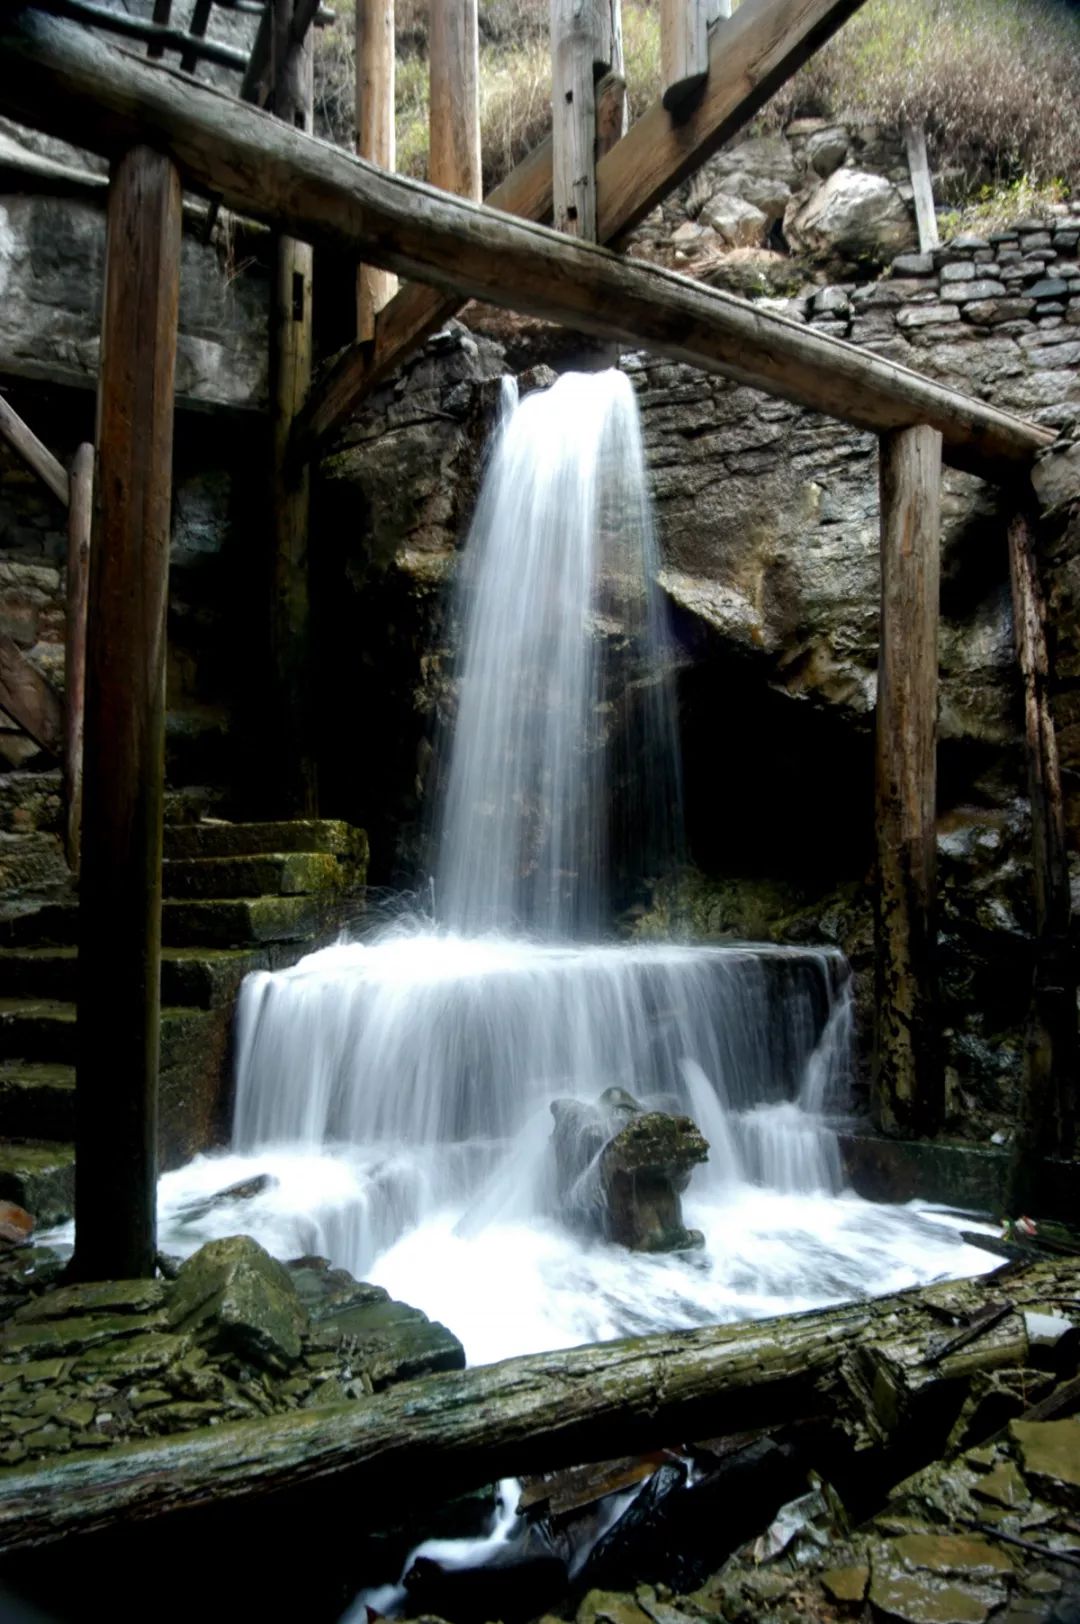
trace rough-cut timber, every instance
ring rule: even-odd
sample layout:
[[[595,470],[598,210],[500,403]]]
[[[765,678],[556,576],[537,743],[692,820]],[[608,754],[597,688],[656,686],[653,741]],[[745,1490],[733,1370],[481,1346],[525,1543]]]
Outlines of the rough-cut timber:
[[[658,267],[624,261],[605,250],[451,196],[405,177],[385,173],[202,85],[104,45],[84,31],[27,8],[0,14],[0,111],[107,153],[133,139],[154,140],[173,155],[190,187],[220,194],[223,203],[306,239],[342,247],[420,280],[685,361],[877,432],[924,423],[943,434],[949,461],[992,479],[1003,478],[1053,441],[1053,432],[956,392],[901,366]]]
[[[596,113],[593,65],[595,50],[594,8],[591,0],[551,0],[553,213],[555,229],[590,242],[597,241],[596,172]]]
[[[94,446],[87,443],[77,448],[70,473],[66,574],[65,679],[63,760],[66,855],[70,869],[77,874],[80,862],[80,846],[86,662],[86,636],[89,593],[89,571],[93,510]]]
[[[176,167],[158,151],[136,145],[114,165],[109,196],[98,415],[98,471],[88,624],[80,925],[77,1118],[76,1270],[83,1279],[148,1278],[155,1271],[165,668],[174,390],[181,242],[181,183]]]
[[[922,1406],[951,1391],[959,1408],[963,1380],[978,1371],[1025,1363],[1029,1353],[1023,1308],[1050,1308],[1076,1299],[1076,1261],[1042,1262],[1006,1282],[945,1282],[918,1291],[770,1320],[656,1335],[531,1356],[410,1382],[363,1402],[216,1428],[51,1465],[0,1472],[0,1550],[11,1551],[123,1521],[280,1489],[345,1472],[342,1488],[362,1505],[366,1495],[386,1517],[430,1494],[439,1498],[510,1475],[525,1475],[829,1412],[867,1441],[893,1437],[921,1424]],[[1001,1313],[985,1314],[988,1296]]]
[[[1014,1214],[1039,1205],[1040,1156],[1071,1151],[1076,1107],[1077,1073],[1077,976],[1071,941],[1071,899],[1063,795],[1056,735],[1050,704],[1045,606],[1039,582],[1032,527],[1022,512],[1011,519],[1008,540],[1015,642],[1023,689],[1025,741],[1032,833],[1035,915],[1035,962],[1019,1115],[1012,1148],[1006,1209]]]
[[[478,202],[482,196],[479,105],[479,46],[477,0],[432,0],[429,10],[429,69],[430,77],[428,178],[432,185]]]
[[[249,60],[243,51],[217,41],[198,38],[185,30],[161,27],[106,4],[93,4],[91,0],[45,0],[48,9],[88,26],[104,29],[125,37],[145,42],[159,54],[166,49],[182,52],[183,64],[191,72],[199,59],[244,71]]]
[[[314,253],[310,243],[282,234],[275,245],[275,272],[271,316],[272,481],[273,575],[270,637],[277,704],[274,724],[282,734],[268,791],[281,813],[305,816],[315,813],[317,797],[309,715],[311,653],[309,571],[310,469],[290,461],[289,447],[295,419],[306,398],[312,377],[312,310]],[[310,30],[297,42],[292,38],[293,0],[273,0],[277,56],[281,62],[274,102],[275,115],[292,128],[311,130],[313,97],[313,59]]]
[[[927,149],[925,129],[920,125],[905,127],[906,150],[914,197],[918,230],[920,252],[926,253],[938,247],[940,242]]]
[[[6,634],[0,633],[0,707],[48,754],[59,756],[62,750],[63,720],[60,700],[47,680],[29,661],[21,648]]]
[[[874,1101],[878,1126],[886,1133],[923,1134],[937,1127],[943,1102],[943,1080],[938,1051],[935,986],[936,743],[937,739],[941,441],[935,430],[920,426],[882,437],[880,452],[881,593],[876,731],[876,965],[878,981],[875,1009]]]
[[[0,395],[0,434],[12,447],[27,466],[52,492],[65,507],[69,499],[69,484],[68,475],[60,462],[38,438],[2,395]]]
[[[701,90],[709,71],[708,27],[721,15],[730,16],[730,0],[661,0],[661,75],[663,87],[662,104],[669,110],[678,109]]]
[[[355,81],[357,154],[391,172],[396,162],[395,105],[395,0],[356,0],[355,19],[356,77]],[[357,270],[357,339],[365,344],[374,336],[376,316],[398,289],[396,276],[378,265],[362,263]]]
[[[862,0],[747,0],[711,42],[707,94],[675,124],[661,102],[654,105],[618,142],[603,142],[603,131],[616,124],[619,136],[625,128],[625,88],[620,89],[617,112],[603,86],[597,87],[597,128],[601,138],[597,173],[599,242],[607,243],[640,219],[751,118],[758,109],[861,4]],[[462,302],[430,288],[404,287],[377,326],[375,346],[356,345],[344,352],[315,387],[298,448],[305,456],[342,421],[359,399],[382,381],[408,352],[459,310]],[[541,223],[552,217],[552,148],[550,137],[538,146],[486,200],[488,206]],[[612,0],[612,73],[617,81],[622,72],[621,30]],[[647,208],[637,211],[636,175],[650,197]]]

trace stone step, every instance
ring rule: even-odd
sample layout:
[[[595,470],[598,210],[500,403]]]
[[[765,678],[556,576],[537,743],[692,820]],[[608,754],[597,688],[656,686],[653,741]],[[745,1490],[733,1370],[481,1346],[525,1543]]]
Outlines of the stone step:
[[[339,890],[350,876],[350,869],[331,854],[299,851],[259,855],[221,856],[166,860],[163,866],[164,896],[174,899],[220,899],[315,895]]]
[[[162,940],[167,946],[192,947],[207,945],[237,948],[267,943],[302,940],[321,931],[327,922],[326,898],[311,896],[262,896],[252,898],[167,901],[163,906]]]
[[[70,1140],[75,1133],[75,1072],[72,1066],[42,1062],[0,1062],[0,1140],[45,1138],[51,1140]]]
[[[165,828],[165,857],[173,860],[295,853],[323,853],[347,860],[356,865],[367,864],[368,842],[364,831],[340,820],[308,819],[276,822],[233,823],[209,820]]]
[[[0,943],[5,947],[73,947],[78,939],[78,904],[72,900],[59,903],[48,903],[41,906],[12,912],[0,919]]]
[[[74,1064],[76,1051],[76,1008],[75,1003],[53,999],[1,997],[0,1002],[0,1059]],[[217,1017],[214,1012],[198,1009],[163,1007],[161,1014],[161,1069],[163,1074],[187,1059],[187,1050]]]
[[[165,1006],[211,1008],[232,998],[244,976],[252,970],[270,968],[267,952],[258,950],[190,948],[165,948],[162,953],[161,994]],[[0,996],[69,1001],[77,996],[77,949],[72,946],[47,946],[43,947],[0,948]]]
[[[13,1201],[33,1215],[40,1227],[64,1221],[72,1215],[74,1202],[74,1147],[70,1143],[38,1141],[31,1143],[0,1143],[0,1198]]]

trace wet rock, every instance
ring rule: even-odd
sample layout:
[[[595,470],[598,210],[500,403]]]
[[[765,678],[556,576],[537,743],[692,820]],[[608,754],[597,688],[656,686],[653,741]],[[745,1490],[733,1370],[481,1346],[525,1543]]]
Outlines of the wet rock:
[[[683,1227],[679,1194],[687,1186],[693,1168],[708,1159],[708,1145],[690,1118],[651,1111],[636,1117],[603,1149],[599,1172],[607,1194],[607,1219],[610,1238],[632,1250],[651,1251],[680,1250],[704,1244],[700,1233]]]
[[[841,1603],[861,1603],[865,1597],[870,1575],[869,1565],[856,1564],[851,1566],[828,1569],[821,1576],[821,1583],[832,1600]]]
[[[166,1299],[167,1285],[161,1280],[141,1280],[74,1284],[51,1291],[17,1311],[15,1320],[25,1323],[60,1319],[73,1315],[102,1313],[144,1315],[154,1313],[161,1309]]]
[[[259,1174],[218,1191],[209,1197],[189,1203],[180,1210],[180,1221],[185,1224],[196,1222],[221,1207],[249,1200],[275,1187],[278,1181],[270,1174]]]
[[[1024,1472],[1040,1489],[1064,1490],[1073,1503],[1080,1501],[1080,1446],[1080,1417],[1071,1417],[1065,1420],[1038,1422],[1012,1421],[1009,1430],[1010,1436],[1019,1450]]]
[[[301,1339],[309,1324],[288,1271],[250,1237],[240,1236],[208,1243],[190,1258],[180,1271],[169,1306],[169,1322],[174,1328],[226,1346],[271,1370],[288,1370],[301,1354]]]
[[[34,1229],[34,1219],[21,1207],[10,1201],[0,1201],[0,1241],[20,1245],[27,1241]]]
[[[897,1624],[983,1624],[1002,1597],[996,1592],[952,1582],[939,1582],[887,1568],[880,1570],[875,1566],[869,1589],[869,1599],[874,1618]]]

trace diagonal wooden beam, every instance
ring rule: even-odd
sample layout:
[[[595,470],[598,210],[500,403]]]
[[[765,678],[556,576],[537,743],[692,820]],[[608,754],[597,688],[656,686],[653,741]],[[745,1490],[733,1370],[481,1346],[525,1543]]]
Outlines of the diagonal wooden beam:
[[[47,754],[60,757],[63,741],[63,709],[61,700],[47,680],[27,658],[22,649],[6,634],[0,634],[0,706]]]
[[[11,446],[30,470],[47,486],[57,499],[66,507],[69,500],[69,475],[58,460],[38,438],[4,397],[0,395],[0,434]]]
[[[754,115],[785,81],[858,9],[864,0],[744,0],[742,7],[710,36],[708,76],[698,97],[676,117],[658,100],[598,162],[596,176],[598,241],[613,242],[639,222]],[[373,340],[346,347],[317,381],[297,425],[295,454],[305,461],[365,395],[380,384],[410,352],[460,310],[463,302],[429,288],[407,285],[380,311]],[[552,208],[552,144],[549,136],[484,200],[490,206],[540,223],[550,220]],[[617,94],[620,81],[612,81],[597,90],[598,122],[607,96]]]
[[[26,6],[0,13],[0,112],[111,155],[135,142],[151,143],[174,159],[186,184],[306,241],[320,242],[462,296],[475,297],[685,362],[875,432],[924,424],[941,432],[948,461],[997,482],[1027,468],[1038,451],[1053,443],[1053,433],[902,366],[659,267],[637,262],[376,168],[215,90],[102,43],[87,32]]]

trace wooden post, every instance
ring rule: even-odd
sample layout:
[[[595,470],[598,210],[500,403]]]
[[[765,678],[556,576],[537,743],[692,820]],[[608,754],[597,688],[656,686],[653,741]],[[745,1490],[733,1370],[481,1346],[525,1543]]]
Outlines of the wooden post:
[[[479,202],[482,198],[479,103],[479,46],[477,0],[431,0],[429,15],[429,67],[430,81],[428,178],[432,185]]]
[[[356,117],[357,154],[392,172],[396,164],[395,103],[395,0],[356,0],[355,16],[356,38]],[[397,278],[392,272],[362,263],[358,269],[357,290],[357,338],[363,343],[373,338],[377,313],[397,291]]]
[[[75,452],[70,475],[66,588],[65,687],[64,718],[64,786],[66,854],[69,867],[77,875],[80,864],[83,746],[86,667],[86,641],[94,475],[94,446],[85,443]]]
[[[874,1083],[875,1112],[879,1128],[888,1133],[929,1133],[939,1124],[943,1105],[943,1077],[938,1057],[935,980],[936,754],[940,556],[941,435],[920,425],[882,435],[880,443],[881,615],[876,728],[876,819],[877,841],[876,950],[877,984]]]
[[[556,229],[589,241],[597,241],[596,170],[596,120],[594,62],[596,51],[594,0],[551,0],[551,38],[553,71],[552,114],[553,216]]]
[[[181,243],[181,184],[173,162],[149,147],[134,147],[115,164],[110,184],[98,412],[98,478],[88,620],[77,1059],[76,1271],[82,1279],[137,1278],[154,1274],[156,1249],[157,1107],[165,665],[174,387]]]
[[[1016,650],[1023,684],[1025,745],[1031,816],[1035,914],[1035,963],[1018,1121],[1013,1142],[1006,1210],[1015,1216],[1038,1201],[1039,1157],[1069,1151],[1074,1124],[1078,1050],[1075,959],[1071,949],[1071,906],[1063,795],[1056,736],[1049,701],[1049,665],[1045,629],[1045,608],[1039,583],[1032,528],[1026,516],[1018,513],[1009,525],[1008,546]]]
[[[709,71],[709,29],[718,19],[731,17],[731,0],[660,0],[662,101],[665,108],[675,110],[686,104],[703,87]]]
[[[622,139],[628,129],[628,112],[621,16],[621,0],[606,0],[599,13],[610,37],[609,42],[601,41],[598,56],[604,57],[606,43],[607,66],[594,63],[594,75],[601,71],[604,76],[597,82],[595,92],[596,122],[596,156],[598,161]]]
[[[271,787],[281,813],[309,817],[317,812],[316,771],[310,736],[311,649],[309,571],[310,469],[291,464],[288,451],[294,420],[306,401],[312,374],[312,293],[314,256],[311,244],[285,235],[278,238],[271,322],[271,380],[273,432],[273,483],[274,571],[271,622],[271,645],[283,745]],[[313,101],[313,61],[310,31],[298,43],[292,35],[293,0],[274,0],[278,64],[275,94],[276,115],[294,128],[310,132]]]
[[[905,127],[905,142],[913,189],[919,239],[920,252],[926,253],[938,247],[940,242],[928,156],[925,129],[921,125]]]

